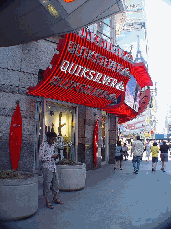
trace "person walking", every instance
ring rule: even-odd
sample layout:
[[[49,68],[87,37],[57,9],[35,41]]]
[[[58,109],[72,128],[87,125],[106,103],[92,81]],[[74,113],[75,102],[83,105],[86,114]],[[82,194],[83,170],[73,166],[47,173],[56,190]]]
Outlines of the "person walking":
[[[125,158],[125,161],[129,159],[127,159],[126,160],[126,156],[128,158],[128,148],[125,142],[122,148],[123,154]]]
[[[115,151],[115,165],[114,170],[116,170],[116,167],[118,164],[120,160],[120,170],[123,170],[122,165],[123,157],[123,153],[121,143],[121,141],[117,141],[117,145]]]
[[[156,171],[156,168],[158,160],[159,146],[158,148],[157,142],[154,142],[152,148],[151,146],[152,160],[152,171]]]
[[[146,151],[146,155],[148,159],[149,162],[149,160],[151,149],[151,145],[149,140],[148,140],[145,146]]]
[[[167,161],[168,163],[168,151],[169,147],[166,143],[166,141],[163,141],[163,143],[160,147],[161,155],[162,166],[161,170],[164,172],[165,172],[166,164]]]
[[[58,157],[58,155],[56,154],[54,154],[54,141],[57,136],[55,132],[47,132],[47,141],[41,144],[39,151],[39,159],[42,163],[43,181],[43,196],[45,197],[46,201],[46,206],[51,209],[53,209],[54,208],[49,200],[50,190],[51,189],[53,194],[54,194],[53,198],[53,202],[57,204],[62,204],[64,203],[57,198],[57,194],[59,193],[59,183],[57,171],[55,161]],[[51,185],[52,183],[52,187]]]
[[[144,149],[144,145],[143,144],[140,140],[140,136],[137,136],[136,140],[137,138],[137,140],[132,143],[132,147],[133,161],[132,159],[134,169],[134,173],[138,174],[140,165],[140,163],[143,153]],[[136,165],[137,163],[137,167]]]

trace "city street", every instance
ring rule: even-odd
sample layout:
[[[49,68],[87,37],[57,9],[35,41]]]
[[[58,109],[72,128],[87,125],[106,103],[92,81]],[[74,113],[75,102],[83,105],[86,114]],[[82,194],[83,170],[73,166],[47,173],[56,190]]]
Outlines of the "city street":
[[[42,176],[39,177],[39,211],[33,216],[26,219],[15,221],[3,222],[4,228],[15,229],[21,228],[28,229],[32,228],[37,229],[51,228],[66,229],[119,229],[128,228],[126,229],[143,228],[149,229],[156,228],[168,228],[171,222],[171,160],[167,163],[166,172],[160,171],[161,163],[158,162],[156,173],[151,171],[151,161],[142,161],[139,174],[134,174],[132,166],[131,158],[128,160],[123,162],[123,170],[113,170],[114,164],[103,165],[101,169],[87,171],[86,187],[83,190],[74,192],[60,192],[60,199],[64,201],[64,205],[54,205],[54,209],[52,210],[45,207],[45,201],[42,196]]]
[[[152,1],[148,0],[44,0],[33,1],[29,0],[0,0],[0,9],[0,146],[0,229],[136,229],[171,228],[171,80],[171,51],[170,23],[171,17],[171,0]],[[122,160],[129,152],[127,159],[122,161],[122,168],[116,165],[115,160]],[[140,170],[135,167],[135,161],[140,161],[140,155],[142,155]],[[55,196],[49,196],[49,185]],[[151,154],[149,161],[144,151]],[[158,160],[156,167],[154,162]],[[162,155],[161,163],[160,151]]]

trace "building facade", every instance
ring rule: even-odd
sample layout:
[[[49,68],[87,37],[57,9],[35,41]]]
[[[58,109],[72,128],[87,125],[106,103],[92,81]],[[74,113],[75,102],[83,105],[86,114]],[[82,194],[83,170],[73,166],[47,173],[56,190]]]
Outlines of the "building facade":
[[[114,148],[117,136],[116,133],[116,117],[96,108],[89,107],[82,105],[38,97],[32,96],[27,94],[27,88],[37,85],[41,76],[41,70],[45,70],[50,63],[52,58],[55,53],[60,37],[56,37],[54,38],[49,38],[35,42],[9,47],[1,47],[0,50],[1,59],[0,64],[1,71],[0,76],[0,89],[1,101],[0,118],[1,128],[0,132],[1,136],[0,142],[1,166],[0,164],[1,169],[11,169],[11,165],[9,147],[9,134],[12,116],[16,107],[17,102],[19,102],[22,118],[22,143],[18,170],[32,171],[39,168],[38,154],[39,146],[44,139],[45,132],[53,130],[59,134],[59,123],[61,124],[60,131],[64,141],[64,150],[68,157],[87,164],[87,169],[94,169],[93,144],[93,134],[97,115],[100,119],[99,126],[99,139],[98,162],[98,167],[100,167],[102,162],[104,163],[113,162]],[[58,120],[61,114],[61,122]],[[111,134],[109,139],[109,130]]]
[[[131,119],[139,114],[130,107],[125,104],[123,99],[126,86],[129,81],[131,72],[138,82],[139,74],[146,76],[139,82],[142,88],[152,83],[146,71],[144,66],[133,66],[131,55],[118,47],[115,43],[115,32],[114,25],[115,17],[113,16],[97,23],[97,36],[92,35],[89,31],[83,30],[79,34],[52,37],[24,44],[8,47],[0,47],[0,94],[1,98],[0,103],[0,122],[1,126],[0,133],[0,153],[1,157],[0,166],[1,169],[11,169],[11,165],[9,145],[9,135],[12,117],[16,108],[16,104],[19,103],[22,117],[22,142],[18,170],[29,171],[39,170],[39,147],[42,142],[46,140],[46,131],[55,131],[58,136],[58,153],[63,157],[72,159],[86,164],[87,170],[95,168],[95,157],[93,147],[93,143],[95,124],[99,117],[99,124],[98,138],[99,136],[97,159],[97,169],[104,163],[114,163],[115,151],[115,147],[118,137],[118,122],[122,122]],[[74,37],[83,42],[82,45],[88,45],[95,48],[94,53],[98,50],[96,59],[91,49],[86,55],[81,50],[79,55],[79,47],[84,50],[83,46],[76,46]],[[83,68],[82,75],[84,80],[77,81],[70,75],[78,68]],[[78,65],[73,68],[74,61],[82,57]],[[145,90],[141,90],[143,95],[141,101],[145,98]],[[143,109],[143,103],[139,103],[138,108]],[[108,72],[108,76],[99,72],[99,68],[105,74]],[[70,63],[68,57],[76,59],[71,59],[72,63]],[[87,68],[80,67],[84,63]],[[95,66],[94,70],[88,67],[89,65],[93,67]],[[71,39],[67,46],[67,39]],[[89,76],[85,73],[89,70]],[[88,59],[83,63],[84,58]],[[57,68],[60,69],[57,75]],[[102,77],[101,82],[98,76]],[[64,84],[62,78],[66,80]],[[100,66],[96,65],[98,61]],[[93,73],[96,74],[93,79]],[[63,77],[59,76],[63,73]],[[147,82],[143,82],[146,78]],[[77,93],[81,93],[79,97]],[[61,49],[63,53],[61,56]]]

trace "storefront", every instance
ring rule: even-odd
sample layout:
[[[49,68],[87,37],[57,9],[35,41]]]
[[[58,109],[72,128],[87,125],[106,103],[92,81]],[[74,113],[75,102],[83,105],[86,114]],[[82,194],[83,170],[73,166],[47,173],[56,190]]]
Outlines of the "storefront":
[[[14,59],[17,59],[18,66],[12,66],[10,71],[8,63],[4,62],[3,68],[5,69],[1,77],[1,89],[2,107],[0,120],[2,125],[1,130],[3,134],[1,155],[5,162],[1,167],[7,170],[11,168],[8,145],[8,141],[11,117],[16,107],[16,101],[19,101],[23,123],[22,143],[21,154],[19,164],[19,169],[30,171],[38,169],[39,161],[38,153],[40,144],[45,140],[45,132],[54,130],[58,136],[58,141],[61,157],[71,158],[81,162],[86,163],[87,170],[95,168],[95,155],[98,157],[97,168],[101,166],[101,163],[114,163],[114,153],[116,142],[118,138],[118,123],[122,118],[133,117],[127,114],[138,115],[129,109],[128,114],[125,108],[123,114],[119,112],[118,108],[124,105],[125,88],[129,81],[133,69],[132,56],[128,53],[116,46],[83,29],[79,34],[68,34],[63,36],[61,40],[43,40],[25,45],[14,47],[14,52],[10,47],[8,53],[14,53]],[[94,137],[95,124],[97,120],[97,116],[99,117],[98,130],[98,142],[97,153],[95,154],[93,141]],[[42,80],[38,79],[38,73],[40,68],[45,69]],[[16,75],[7,80],[15,68]],[[139,71],[135,71],[132,76],[137,73],[139,78]],[[6,54],[2,52],[4,60]],[[16,56],[17,51],[20,55]]]
[[[28,89],[27,92],[30,95],[42,97],[44,101],[44,109],[40,136],[42,136],[40,142],[44,140],[45,131],[55,131],[63,145],[62,157],[78,160],[87,164],[88,169],[101,166],[101,163],[108,163],[110,151],[109,148],[110,141],[109,140],[110,118],[107,112],[102,109],[109,104],[116,103],[116,100],[123,94],[130,77],[130,73],[132,69],[132,56],[128,53],[116,46],[102,39],[94,34],[83,29],[77,34],[71,33],[63,36],[57,47],[57,51],[53,57],[48,67],[43,73],[43,77],[37,85]],[[95,154],[93,144],[95,123],[98,119],[94,117],[99,117],[98,140],[97,152]],[[94,165],[96,156],[98,160],[98,165]],[[115,121],[114,129],[118,128]],[[112,140],[117,141],[116,138]]]

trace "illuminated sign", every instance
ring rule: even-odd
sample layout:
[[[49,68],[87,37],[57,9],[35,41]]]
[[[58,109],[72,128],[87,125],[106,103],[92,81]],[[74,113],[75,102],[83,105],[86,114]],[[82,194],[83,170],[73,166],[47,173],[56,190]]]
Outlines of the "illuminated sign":
[[[87,39],[89,41],[93,42],[99,46],[105,49],[110,52],[111,52],[117,56],[118,56],[132,63],[133,63],[133,56],[119,47],[120,46],[114,45],[111,43],[105,40],[104,40],[100,37],[93,33],[88,30],[84,29],[86,28],[81,28],[83,29],[79,31],[79,36],[80,36]]]
[[[43,79],[39,84],[32,88],[29,88],[27,92],[32,95],[55,99],[89,106],[101,108],[115,101],[125,90],[126,85],[128,82],[130,77],[132,66],[132,59],[129,54],[118,47],[114,46],[111,44],[88,32],[81,30],[80,32],[81,36],[73,33],[67,34],[60,40],[57,48],[58,54],[55,54],[51,62],[49,67],[45,70]]]

